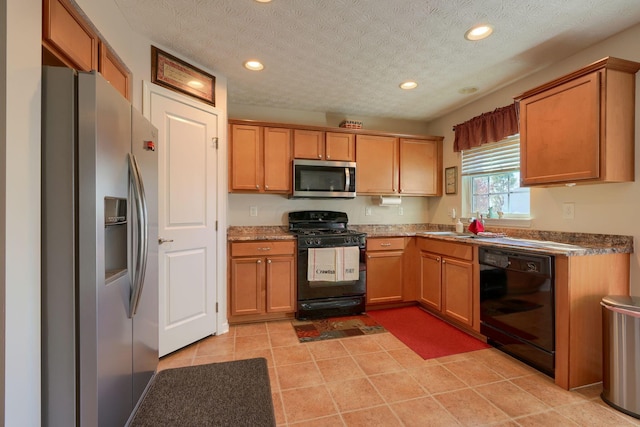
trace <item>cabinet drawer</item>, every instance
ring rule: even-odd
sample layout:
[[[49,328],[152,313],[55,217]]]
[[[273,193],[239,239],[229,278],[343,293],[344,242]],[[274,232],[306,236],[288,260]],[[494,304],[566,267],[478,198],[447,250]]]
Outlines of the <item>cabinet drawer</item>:
[[[375,251],[398,250],[404,250],[405,246],[405,241],[404,237],[396,237],[392,238],[368,238],[366,242],[366,251]]]
[[[420,250],[435,253],[442,255],[471,261],[473,258],[473,246],[468,244],[443,241],[427,238],[418,238],[418,246]]]
[[[257,241],[253,242],[240,242],[231,244],[231,257],[244,256],[257,256],[280,255],[290,255],[294,254],[295,248],[295,242],[291,241]]]

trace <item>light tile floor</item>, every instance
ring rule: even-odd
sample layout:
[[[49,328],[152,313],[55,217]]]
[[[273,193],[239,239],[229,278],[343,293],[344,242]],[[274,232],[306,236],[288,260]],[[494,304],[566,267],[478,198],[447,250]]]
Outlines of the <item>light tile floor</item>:
[[[229,333],[204,339],[161,359],[159,369],[179,367],[264,356],[268,362],[277,426],[572,426],[640,426],[640,421],[612,409],[600,399],[601,385],[593,385],[569,392],[557,387],[551,379],[495,349],[488,349],[435,359],[424,360],[389,333],[305,343],[299,343],[289,320],[232,326]]]

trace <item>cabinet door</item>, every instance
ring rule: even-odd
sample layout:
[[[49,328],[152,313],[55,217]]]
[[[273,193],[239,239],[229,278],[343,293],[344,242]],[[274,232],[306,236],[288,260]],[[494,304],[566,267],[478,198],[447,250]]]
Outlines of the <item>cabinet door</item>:
[[[403,297],[403,252],[399,251],[381,251],[377,252],[367,253],[367,284],[366,299],[367,303],[385,303],[389,302],[402,301]]]
[[[230,172],[229,184],[231,191],[235,190],[260,191],[262,183],[262,163],[261,158],[262,132],[262,128],[258,126],[244,125],[237,125],[231,125]]]
[[[398,139],[394,137],[363,135],[356,135],[356,160],[357,164],[356,175],[356,189],[357,193],[366,194],[398,194]]]
[[[442,192],[441,175],[442,177],[442,157],[441,144],[436,141],[408,139],[400,139],[400,161],[399,165],[400,177],[400,193],[410,195],[435,195],[440,196]]]
[[[266,259],[266,310],[269,313],[284,312],[295,312],[295,268],[294,257],[273,257]]]
[[[108,47],[104,42],[99,42],[99,60],[98,69],[102,76],[126,98],[131,101],[131,74],[118,58]]]
[[[426,252],[421,252],[420,257],[420,301],[430,307],[438,311],[442,311],[442,288],[441,283],[442,271],[441,256]]]
[[[344,161],[348,161],[352,162],[355,161],[355,135],[353,134],[332,132],[326,132],[325,155],[326,160]]]
[[[79,70],[88,71],[98,69],[98,38],[91,28],[83,19],[68,0],[43,0],[43,45],[50,54],[66,66]]]
[[[453,319],[468,326],[472,326],[473,322],[472,298],[473,284],[473,269],[471,263],[461,261],[449,258],[442,258],[442,286],[444,297],[444,314]]]
[[[570,182],[599,178],[600,174],[600,100],[600,72],[595,72],[522,100],[520,107],[521,182],[525,185]]]
[[[308,159],[319,160],[324,158],[324,131],[319,131],[294,129],[294,158],[299,159]]]
[[[231,258],[230,306],[231,315],[259,314],[264,313],[265,295],[264,284],[264,265],[263,258],[253,257],[249,258]]]
[[[292,170],[291,162],[292,158],[291,141],[291,130],[284,128],[264,128],[264,191],[276,193],[291,193],[291,178]]]

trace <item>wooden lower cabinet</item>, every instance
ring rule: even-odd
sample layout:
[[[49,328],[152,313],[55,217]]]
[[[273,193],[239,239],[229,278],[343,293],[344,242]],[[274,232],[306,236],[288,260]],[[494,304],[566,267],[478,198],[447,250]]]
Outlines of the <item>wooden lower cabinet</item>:
[[[419,303],[444,318],[466,327],[479,331],[479,295],[476,291],[478,282],[477,275],[477,248],[471,245],[437,241],[419,238],[418,245],[420,252]]]
[[[366,304],[370,305],[402,302],[414,298],[404,291],[410,276],[406,272],[406,249],[410,239],[402,237],[394,237],[390,238],[367,238],[366,260],[367,272],[367,281]]]
[[[602,338],[602,308],[600,304],[602,298],[608,295],[628,295],[630,276],[630,255],[622,253],[587,256],[555,256],[555,296],[556,300],[555,317],[556,327],[555,384],[565,389],[571,389],[599,382],[603,380],[602,353],[603,349]]]
[[[295,285],[295,243],[279,241],[263,241],[259,242],[235,242],[230,244],[229,279],[229,320],[233,323],[240,323],[245,321],[268,320],[293,316],[296,308]]]

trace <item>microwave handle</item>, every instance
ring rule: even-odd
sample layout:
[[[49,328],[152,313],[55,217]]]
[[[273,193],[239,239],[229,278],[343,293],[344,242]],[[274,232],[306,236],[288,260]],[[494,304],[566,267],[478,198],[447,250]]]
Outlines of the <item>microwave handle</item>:
[[[350,169],[349,167],[345,167],[345,187],[344,191],[347,192],[349,191],[350,187],[351,178]]]

